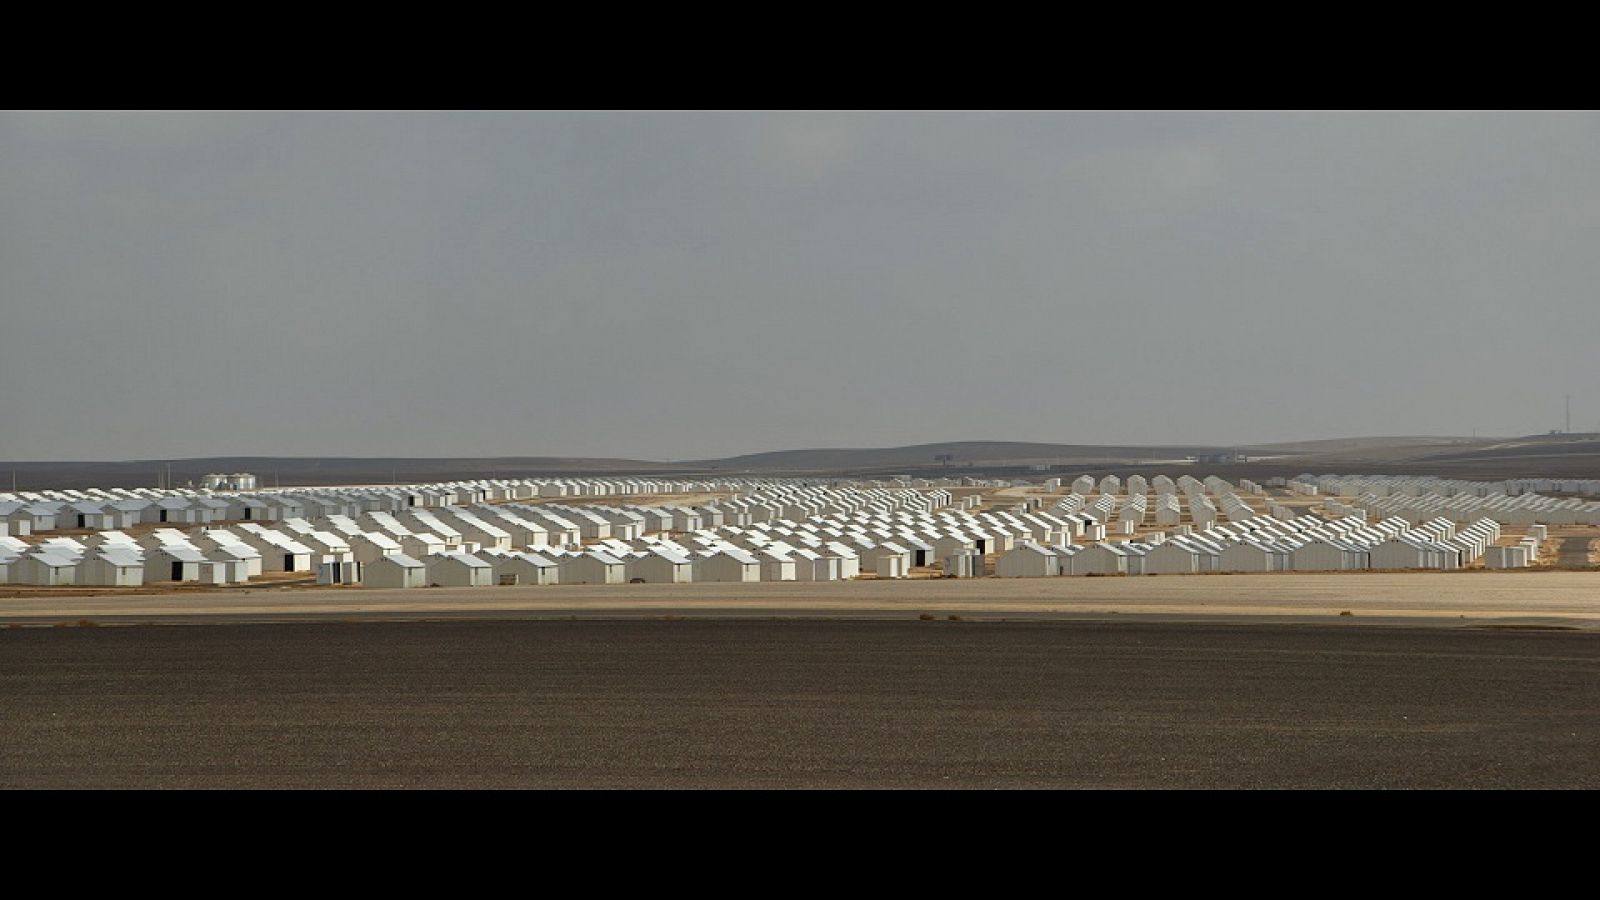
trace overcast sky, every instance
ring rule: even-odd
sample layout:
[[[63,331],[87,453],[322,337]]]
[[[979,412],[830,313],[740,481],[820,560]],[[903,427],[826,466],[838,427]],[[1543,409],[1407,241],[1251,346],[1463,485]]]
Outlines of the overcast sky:
[[[102,459],[226,455],[571,455],[678,459],[797,447],[876,446],[969,439],[1102,443],[1238,443],[1379,434],[1522,434],[1561,426],[1562,394],[1574,393],[1574,427],[1595,428],[1600,399],[1600,118],[1576,114],[24,114],[0,114],[0,459]]]

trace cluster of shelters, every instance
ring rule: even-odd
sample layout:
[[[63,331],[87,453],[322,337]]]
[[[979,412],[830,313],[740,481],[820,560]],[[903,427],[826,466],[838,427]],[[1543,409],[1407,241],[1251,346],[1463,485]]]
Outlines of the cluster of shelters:
[[[1368,475],[1354,476],[1328,475],[1317,476],[1301,475],[1296,480],[1316,486],[1326,495],[1356,498],[1350,502],[1332,499],[1323,504],[1333,514],[1348,514],[1355,509],[1374,516],[1397,516],[1414,523],[1441,516],[1460,522],[1486,516],[1506,525],[1600,525],[1600,502],[1571,497],[1552,497],[1520,489],[1515,493],[1507,491],[1507,482],[1473,482],[1429,477]],[[1588,482],[1556,482],[1572,487],[1584,487]]]
[[[1458,569],[1496,551],[1485,563],[1498,568],[1529,564],[1525,542],[1516,547],[1495,549],[1501,533],[1499,524],[1485,517],[1459,529],[1449,519],[1436,519],[1415,526],[1403,519],[1391,518],[1370,524],[1356,517],[1327,520],[1312,514],[1286,520],[1260,515],[1197,532],[1186,529],[1178,534],[1155,533],[1140,541],[1100,542],[1086,546],[1026,542],[997,560],[996,574],[1006,577],[1044,577],[1056,575],[1138,575],[1213,572],[1332,571],[1368,569]]]
[[[244,582],[267,571],[270,564],[261,550],[229,533],[204,531],[193,536],[171,528],[158,528],[136,538],[120,530],[101,531],[82,537],[58,536],[30,545],[13,536],[0,537],[0,582],[49,586],[81,585],[131,587],[160,582],[189,582],[218,585]]]
[[[786,517],[926,515],[953,503],[947,488],[831,487],[811,482],[764,482],[732,498],[698,505],[663,505],[485,502],[495,491],[451,487],[457,499],[472,499],[472,505],[407,505],[390,489],[342,490],[306,495],[272,495],[269,515],[235,515],[227,526],[217,524],[227,513],[194,516],[188,533],[163,525],[136,539],[117,529],[97,531],[87,537],[56,536],[34,544],[9,535],[0,546],[0,580],[32,584],[113,584],[125,586],[166,581],[229,585],[271,572],[314,572],[321,583],[400,587],[518,584],[794,580],[830,580],[856,576],[861,561],[847,546],[817,547],[813,541],[791,546],[765,535]],[[140,509],[211,510],[210,499],[227,504],[256,498],[162,497]],[[125,570],[112,576],[88,571],[102,547],[116,551]],[[47,508],[29,511],[44,518],[60,511],[60,503],[91,502],[72,498],[23,498]],[[724,539],[718,529],[752,530],[750,539]],[[50,518],[28,519],[45,532],[58,527]]]
[[[951,488],[975,479],[886,479],[864,482],[812,479],[679,479],[619,478],[493,479],[430,484],[245,491],[95,490],[0,494],[0,582],[129,586],[161,582],[238,583],[276,573],[306,573],[322,583],[398,587],[647,582],[837,580],[863,574],[896,579],[936,566],[952,577],[983,576],[989,556],[1000,576],[1458,568],[1482,559],[1487,567],[1521,567],[1536,561],[1545,532],[1539,525],[1514,544],[1500,542],[1500,523],[1600,524],[1600,502],[1544,496],[1507,483],[1385,476],[1302,475],[1287,483],[1299,495],[1326,497],[1319,515],[1308,506],[1267,500],[1264,516],[1244,498],[1265,493],[1260,484],[1184,476],[1073,478],[1070,492],[1047,510],[1041,497],[1010,509],[978,508],[977,496],[955,497]],[[683,495],[694,503],[642,503],[652,494]]]
[[[142,524],[202,525],[235,521],[271,521],[422,508],[435,508],[541,498],[639,496],[669,493],[744,493],[782,482],[771,479],[666,480],[635,478],[565,478],[445,482],[440,484],[226,491],[131,488],[0,492],[0,534],[20,535],[65,529],[96,530],[126,529]]]
[[[283,524],[309,542],[330,550],[328,536],[351,547],[356,581],[372,587],[475,586],[519,584],[605,584],[647,582],[838,580],[859,574],[860,558],[848,545],[825,546],[818,542],[788,543],[767,535],[775,532],[776,513],[853,509],[859,515],[885,515],[932,510],[950,502],[948,491],[786,485],[752,492],[731,501],[700,506],[619,506],[553,503],[414,509],[399,513],[372,512],[358,517],[330,516],[312,522],[292,520]]]
[[[1087,513],[1067,513],[1034,509],[1031,501],[1016,508],[975,511],[961,508],[915,509],[908,504],[898,509],[866,508],[796,520],[784,519],[710,529],[679,538],[685,542],[722,541],[750,549],[789,553],[793,548],[857,558],[860,570],[884,578],[904,577],[916,568],[940,565],[946,576],[971,577],[985,574],[985,555],[1008,553],[1027,541],[1063,548],[1079,538],[1103,537],[1103,524]]]
[[[1224,519],[1240,521],[1257,513],[1239,494],[1232,484],[1213,475],[1201,480],[1185,474],[1175,480],[1159,475],[1147,482],[1142,476],[1130,476],[1123,495],[1121,482],[1111,475],[1098,482],[1099,494],[1094,493],[1096,486],[1086,475],[1073,483],[1073,491],[1058,502],[1055,508],[1062,515],[1078,517],[1086,516],[1101,527],[1086,526],[1085,533],[1097,540],[1111,534],[1132,535],[1143,526],[1172,527],[1185,523],[1204,528]]]
[[[1555,493],[1592,496],[1600,496],[1600,479],[1529,478],[1488,481],[1453,479],[1433,476],[1364,474],[1349,475],[1331,474],[1315,475],[1307,473],[1296,476],[1293,480],[1318,487],[1322,493],[1349,496],[1370,493],[1380,497],[1398,494],[1412,496],[1435,494],[1446,496],[1467,495],[1485,497],[1501,494],[1515,496],[1531,493]]]

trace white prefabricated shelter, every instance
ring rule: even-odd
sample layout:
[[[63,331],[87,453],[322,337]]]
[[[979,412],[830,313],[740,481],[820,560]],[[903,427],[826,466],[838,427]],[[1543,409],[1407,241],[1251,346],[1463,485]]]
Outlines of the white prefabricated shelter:
[[[1485,568],[1496,569],[1522,568],[1530,566],[1530,558],[1527,546],[1492,546],[1486,549],[1485,558]]]
[[[46,586],[59,586],[76,584],[79,563],[77,559],[59,553],[46,551],[22,556],[9,565],[9,583]]]
[[[1288,568],[1288,552],[1263,542],[1247,539],[1242,542],[1226,546],[1220,556],[1219,572],[1263,572],[1282,571]]]
[[[330,558],[326,555],[321,555],[316,565],[318,574],[317,583],[322,584],[357,584],[361,582],[361,564],[347,558]]]
[[[606,553],[591,550],[558,558],[560,584],[619,584],[628,581],[627,568],[622,561]]]
[[[402,552],[420,559],[425,559],[433,555],[448,552],[449,544],[445,539],[428,532],[401,534],[398,539]]]
[[[227,554],[228,547],[213,549],[200,569],[201,583],[220,584],[242,583],[249,580],[251,565],[249,560]],[[255,562],[259,566],[259,556]]]
[[[137,516],[126,513],[113,507],[109,504],[96,501],[78,501],[67,504],[58,510],[55,516],[58,528],[90,529],[100,531],[122,528],[137,522]],[[132,521],[128,521],[131,515]]]
[[[31,518],[32,528],[33,533],[53,530],[63,527],[57,520],[57,515],[62,505],[55,503],[34,503],[25,507],[23,512]]]
[[[77,579],[78,584],[130,587],[144,585],[145,573],[144,561],[138,552],[118,547],[107,547],[88,557],[80,564]]]
[[[347,539],[333,533],[313,530],[297,534],[296,539],[312,550],[317,566],[331,562],[355,564],[355,559]]]
[[[1398,536],[1369,547],[1370,566],[1375,569],[1425,569],[1440,568],[1440,563],[1435,548],[1428,542],[1403,536]]]
[[[560,567],[556,561],[537,554],[523,553],[511,553],[493,560],[497,585],[546,585],[560,583]]]
[[[630,582],[641,581],[647,583],[686,583],[694,581],[694,561],[686,555],[663,547],[653,547],[643,553],[626,559],[627,575]]]
[[[394,553],[373,558],[362,565],[362,585],[372,588],[423,588],[429,585],[427,565],[402,553]]]
[[[452,522],[457,526],[465,539],[479,544],[486,549],[510,550],[513,542],[511,533],[503,528],[474,517],[456,515]]]
[[[361,532],[348,536],[348,544],[356,561],[362,563],[371,562],[384,556],[404,553],[401,543],[389,535],[376,532]]]
[[[1290,555],[1290,568],[1295,571],[1333,571],[1366,568],[1366,554],[1352,547],[1320,539],[1309,541],[1295,548]]]
[[[796,581],[829,581],[840,580],[843,576],[843,559],[837,556],[825,554],[805,548],[797,548],[790,552],[796,563]]]
[[[876,573],[879,578],[892,579],[905,578],[909,572],[906,555],[889,553],[876,556],[874,563]]]
[[[685,532],[698,530],[703,527],[704,521],[698,510],[692,508],[675,506],[668,508],[672,517],[672,531],[679,532]]]
[[[171,581],[175,582],[200,581],[207,562],[206,558],[198,549],[186,544],[162,544],[154,547],[147,547],[144,554],[145,582]]]
[[[975,540],[977,552],[984,553],[1003,553],[1014,549],[1019,541],[1015,535],[999,530],[990,530],[976,536]]]
[[[1086,546],[1071,557],[1071,573],[1075,575],[1108,575],[1128,573],[1128,559],[1130,551],[1113,543],[1099,543]]]
[[[984,574],[984,557],[980,554],[969,552],[957,552],[944,557],[942,571],[946,578],[968,578],[979,577]]]
[[[1174,541],[1161,543],[1144,554],[1144,574],[1192,574],[1203,570],[1203,551],[1192,545]]]
[[[861,572],[861,561],[858,553],[852,548],[842,543],[835,541],[831,541],[824,544],[825,551],[840,558],[839,578],[844,580],[857,578]]]
[[[9,535],[20,536],[32,534],[33,529],[33,514],[28,513],[24,504],[11,501],[0,501],[0,535]]]
[[[723,546],[713,550],[705,552],[695,560],[694,580],[709,582],[754,582],[761,580],[761,566],[759,560],[743,550],[729,546]]]
[[[947,535],[936,535],[929,540],[935,551],[932,559],[943,560],[952,555],[975,552],[976,544],[975,540],[963,536]]]
[[[275,514],[268,517],[280,520],[294,518],[303,518],[306,514],[306,506],[299,498],[285,495],[271,495],[269,499],[272,504],[277,507]]]
[[[903,577],[908,573],[911,566],[911,552],[896,542],[883,542],[861,550],[860,555],[863,562],[872,565],[875,571],[879,572],[880,577]],[[897,557],[900,561],[894,569],[898,574],[890,575],[882,575],[883,567],[879,565],[878,560],[888,556]]]
[[[466,553],[446,553],[433,556],[425,561],[429,583],[443,587],[481,587],[494,585],[494,567],[487,561]]]
[[[1027,541],[997,559],[995,570],[996,576],[1011,578],[1052,577],[1061,574],[1061,560],[1059,555],[1052,549],[1031,541]]]
[[[240,496],[229,498],[227,515],[228,519],[243,521],[268,521],[277,518],[281,515],[281,509],[256,498]]]
[[[254,526],[240,526],[242,540],[261,554],[263,572],[288,572],[311,571],[312,550],[299,542],[287,533],[264,529],[257,531],[251,530]]]
[[[934,561],[938,559],[936,548],[932,544],[912,536],[903,534],[894,537],[894,543],[905,548],[910,554],[909,565],[913,567],[924,567],[932,565]]]
[[[797,563],[793,558],[786,554],[763,548],[754,554],[761,564],[761,580],[774,582],[783,581],[797,581]]]
[[[542,547],[550,545],[550,533],[542,524],[508,513],[502,513],[495,517],[493,523],[508,532],[511,536],[513,545],[517,547]]]
[[[210,521],[211,511],[209,507],[200,506],[190,498],[173,496],[165,496],[157,499],[142,511],[142,521],[148,523],[172,523],[203,524]]]
[[[412,511],[406,514],[403,524],[414,532],[427,532],[442,538],[448,548],[459,547],[464,539],[461,532],[431,512],[425,511]]]
[[[234,568],[229,569],[229,582],[243,581],[253,576],[260,575],[263,569],[263,562],[261,554],[247,544],[240,542],[210,540],[201,538],[196,546],[206,555],[208,561],[226,563],[231,567],[236,566],[238,572],[242,573],[242,577],[231,577],[236,573]]]

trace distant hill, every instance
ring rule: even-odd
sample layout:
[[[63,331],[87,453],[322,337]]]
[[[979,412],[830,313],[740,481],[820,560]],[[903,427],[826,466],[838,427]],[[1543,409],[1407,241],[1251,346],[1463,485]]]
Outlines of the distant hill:
[[[1253,454],[1286,453],[1319,454],[1382,451],[1386,453],[1415,449],[1420,452],[1428,452],[1441,447],[1452,447],[1481,444],[1490,439],[1469,437],[1410,436],[1343,438],[1248,445],[1240,447],[1240,451]]]
[[[170,468],[173,485],[197,482],[210,472],[252,472],[264,487],[431,482],[470,478],[632,474],[674,476],[733,475],[941,473],[1023,475],[1034,465],[1050,464],[1056,473],[1184,472],[1183,457],[1239,452],[1259,459],[1249,463],[1209,464],[1188,470],[1231,478],[1258,478],[1312,472],[1427,474],[1486,479],[1526,476],[1600,477],[1600,434],[1530,436],[1521,438],[1371,437],[1250,445],[1094,445],[993,441],[959,441],[886,448],[823,448],[764,452],[727,458],[676,462],[604,458],[523,457],[483,458],[344,458],[230,457],[112,462],[0,462],[0,491],[10,490],[12,472],[21,490],[103,487],[155,486]]]
[[[1172,459],[1192,455],[1226,452],[1231,449],[1209,445],[1136,446],[1130,445],[1084,445],[991,441],[960,441],[887,448],[826,448],[765,452],[714,460],[699,460],[689,464],[717,470],[736,471],[813,471],[878,470],[899,467],[936,467],[946,462],[938,457],[949,455],[949,465],[964,467],[1002,464],[1131,462],[1143,460]]]
[[[1464,450],[1422,456],[1419,461],[1457,462],[1514,459],[1528,460],[1539,457],[1569,458],[1579,456],[1594,456],[1600,460],[1600,434],[1581,434],[1541,435],[1509,440],[1502,440]]]
[[[535,457],[488,458],[309,458],[287,457],[221,457],[207,458],[110,462],[26,462],[0,463],[0,491],[11,489],[13,471],[19,488],[27,490],[97,487],[155,487],[171,468],[171,483],[180,486],[191,481],[197,483],[208,473],[248,472],[258,475],[261,486],[322,485],[384,483],[409,483],[495,477],[530,477],[579,474],[663,474],[683,471],[685,467],[669,463],[623,459]]]

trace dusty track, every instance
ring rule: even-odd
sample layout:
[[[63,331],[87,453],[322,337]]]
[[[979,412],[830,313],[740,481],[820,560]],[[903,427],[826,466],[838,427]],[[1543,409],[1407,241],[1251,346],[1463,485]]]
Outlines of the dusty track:
[[[1495,619],[1534,617],[1559,618],[1582,623],[1600,623],[1600,572],[1499,572],[1288,574],[1098,578],[935,580],[872,582],[497,587],[470,589],[371,590],[358,589],[260,590],[144,596],[40,596],[0,600],[0,622],[56,623],[81,619],[194,620],[210,616],[376,618],[438,613],[492,617],[521,612],[598,612],[607,610],[670,613],[704,611],[769,612],[885,611],[898,614],[937,613],[1036,613],[1277,616],[1317,618],[1331,616]]]

